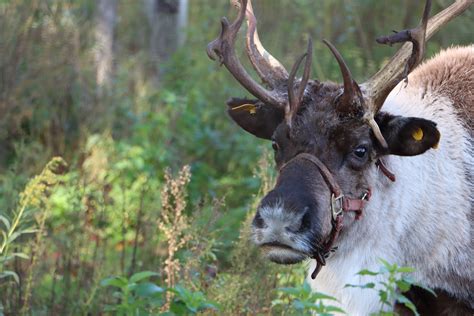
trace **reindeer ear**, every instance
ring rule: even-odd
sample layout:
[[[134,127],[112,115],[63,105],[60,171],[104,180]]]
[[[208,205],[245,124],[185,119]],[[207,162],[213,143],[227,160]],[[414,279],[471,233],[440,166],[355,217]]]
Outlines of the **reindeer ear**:
[[[227,101],[229,115],[238,125],[248,132],[260,138],[261,138],[270,140],[276,127],[284,120],[284,111],[273,106],[269,106],[258,100],[243,99],[237,98],[232,98]]]
[[[376,120],[388,145],[388,149],[382,154],[390,154],[404,156],[412,156],[421,154],[431,148],[437,148],[440,138],[440,133],[436,127],[436,123],[432,121],[420,118],[410,117],[394,116],[383,112],[377,114]]]

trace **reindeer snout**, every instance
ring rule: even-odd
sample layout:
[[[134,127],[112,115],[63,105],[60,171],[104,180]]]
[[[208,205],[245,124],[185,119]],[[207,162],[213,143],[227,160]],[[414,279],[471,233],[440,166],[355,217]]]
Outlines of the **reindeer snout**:
[[[259,229],[267,229],[273,231],[274,233],[289,232],[295,233],[298,232],[302,232],[311,228],[311,218],[310,213],[311,205],[308,203],[304,203],[304,199],[285,199],[275,190],[270,192],[262,201],[253,220],[253,227]]]
[[[313,232],[312,226],[314,208],[307,200],[300,196],[282,195],[276,190],[269,193],[262,201],[253,220],[252,227],[253,239],[257,246],[259,246],[265,254],[267,258],[274,262],[284,264],[291,264],[304,260],[312,250],[312,245],[311,241]]]

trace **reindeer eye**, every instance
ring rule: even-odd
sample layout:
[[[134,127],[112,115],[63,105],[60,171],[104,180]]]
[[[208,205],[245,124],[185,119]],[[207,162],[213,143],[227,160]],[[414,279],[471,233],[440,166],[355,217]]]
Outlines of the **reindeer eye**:
[[[367,148],[364,146],[359,146],[354,150],[354,154],[359,158],[364,158],[367,153]]]
[[[276,141],[272,140],[272,147],[276,152],[279,148],[279,147]]]

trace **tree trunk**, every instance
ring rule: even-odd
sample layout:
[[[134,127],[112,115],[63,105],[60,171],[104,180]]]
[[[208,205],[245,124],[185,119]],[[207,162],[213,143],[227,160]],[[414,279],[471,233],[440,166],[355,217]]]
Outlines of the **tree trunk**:
[[[187,20],[188,0],[145,0],[145,7],[151,30],[150,41],[150,52],[152,61],[157,67],[156,75],[159,75],[159,66],[168,60],[178,47],[184,45],[185,39],[185,28],[187,24]]]
[[[117,5],[116,0],[98,0],[97,3],[98,8],[97,13],[96,38],[96,63],[97,65],[96,80],[99,91],[99,94],[102,94],[106,88],[110,88],[112,82],[114,69],[114,32],[117,14]]]

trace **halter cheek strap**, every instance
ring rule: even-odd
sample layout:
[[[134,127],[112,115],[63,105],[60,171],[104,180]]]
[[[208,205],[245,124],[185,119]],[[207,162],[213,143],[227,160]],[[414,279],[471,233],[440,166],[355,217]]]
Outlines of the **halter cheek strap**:
[[[280,168],[280,172],[289,165],[289,164],[298,159],[304,159],[314,164],[317,168],[331,191],[331,198],[330,205],[332,217],[332,229],[330,234],[320,249],[316,249],[313,256],[317,263],[315,269],[311,275],[314,280],[321,269],[326,263],[326,259],[330,253],[335,251],[334,244],[343,226],[343,216],[344,212],[355,212],[357,221],[362,217],[362,211],[372,192],[368,188],[366,192],[360,199],[355,199],[344,196],[340,187],[334,178],[332,174],[325,164],[316,157],[307,153],[300,153],[286,163]]]
[[[370,199],[371,194],[371,190],[369,188],[360,199],[355,199],[347,197],[343,194],[341,188],[335,180],[332,174],[325,164],[316,157],[310,154],[306,153],[300,153],[281,167],[280,171],[282,170],[292,162],[297,159],[303,159],[311,162],[317,167],[330,190],[332,195],[331,200],[331,208],[333,215],[333,220],[335,220],[337,215],[339,215],[339,212],[335,213],[336,209],[341,211],[350,212],[356,212],[356,216],[360,217],[362,211],[365,206],[366,202]]]

